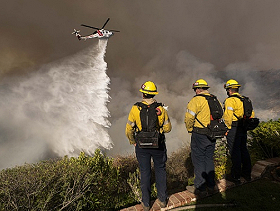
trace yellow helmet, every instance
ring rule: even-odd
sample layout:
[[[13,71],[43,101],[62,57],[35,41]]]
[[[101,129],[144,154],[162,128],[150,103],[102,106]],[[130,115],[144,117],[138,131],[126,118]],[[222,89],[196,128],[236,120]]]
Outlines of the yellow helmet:
[[[196,83],[194,83],[192,88],[194,89],[197,88],[210,88],[207,83],[204,79],[198,79],[198,80],[194,82]]]
[[[143,84],[142,85],[140,90],[139,91],[143,93],[152,95],[156,95],[158,94],[156,85],[151,81],[148,81]]]
[[[227,81],[225,85],[224,83],[224,87],[225,89],[234,88],[238,88],[242,86],[236,81],[237,80],[231,79]]]

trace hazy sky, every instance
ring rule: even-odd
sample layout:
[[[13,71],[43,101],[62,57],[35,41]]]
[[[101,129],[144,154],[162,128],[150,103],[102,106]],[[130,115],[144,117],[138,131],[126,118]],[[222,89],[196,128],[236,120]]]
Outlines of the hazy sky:
[[[88,34],[92,30],[80,26],[81,23],[94,26],[101,27],[108,17],[112,18],[106,27],[110,29],[117,29],[121,31],[112,38],[109,43],[106,59],[109,65],[108,75],[126,77],[143,74],[143,67],[156,55],[165,51],[176,53],[183,50],[206,62],[213,64],[216,70],[223,70],[230,64],[238,62],[250,62],[260,69],[279,69],[280,45],[279,39],[280,35],[280,2],[269,0],[265,1],[253,0],[222,1],[218,0],[200,1],[177,0],[173,1],[140,1],[86,0],[82,1],[66,0],[55,1],[51,0],[30,0],[24,1],[12,0],[0,5],[0,27],[1,31],[0,40],[1,55],[0,60],[1,74],[9,72],[24,72],[27,68],[70,55],[98,41],[78,42],[71,34],[73,28],[80,29],[82,34]],[[170,60],[174,59],[170,54]]]
[[[199,78],[207,79],[212,91],[223,101],[226,96],[222,86],[227,79],[234,78],[242,84],[242,91],[253,99],[255,108],[260,110],[259,114],[262,119],[275,118],[274,112],[265,117],[266,108],[271,111],[272,107],[279,106],[278,101],[274,102],[273,106],[267,107],[267,103],[264,99],[271,101],[270,97],[280,93],[274,88],[279,86],[280,52],[280,0],[274,0],[210,0],[206,1],[198,0],[194,1],[186,0],[137,1],[127,0],[118,1],[110,0],[86,0],[82,1],[66,0],[24,0],[11,0],[1,4],[0,11],[0,81],[7,77],[21,76],[33,71],[37,71],[40,66],[72,55],[98,43],[97,39],[78,41],[75,36],[70,34],[74,28],[81,31],[82,35],[92,33],[91,29],[79,26],[83,24],[101,27],[109,16],[111,19],[105,28],[121,30],[112,37],[108,43],[105,59],[108,65],[107,73],[111,80],[110,91],[111,100],[108,105],[111,115],[112,126],[110,132],[117,151],[123,149],[123,143],[128,143],[124,135],[124,129],[128,113],[135,101],[140,100],[139,87],[147,80],[153,80],[158,86],[159,91],[158,100],[169,105],[169,111],[174,128],[169,138],[183,143],[188,136],[183,124],[183,118],[186,104],[194,94],[191,88],[192,83]],[[267,74],[262,71],[273,70]]]

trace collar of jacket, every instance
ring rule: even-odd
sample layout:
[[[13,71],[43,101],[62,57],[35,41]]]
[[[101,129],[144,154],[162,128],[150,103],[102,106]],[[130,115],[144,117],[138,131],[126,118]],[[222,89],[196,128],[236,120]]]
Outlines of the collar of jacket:
[[[204,90],[198,94],[197,95],[203,94],[210,95],[210,94],[208,90]]]
[[[234,95],[242,96],[237,92],[234,93],[230,96],[236,96]]]
[[[148,104],[149,105],[157,101],[153,98],[150,98],[146,99],[146,98],[142,100],[142,102]]]

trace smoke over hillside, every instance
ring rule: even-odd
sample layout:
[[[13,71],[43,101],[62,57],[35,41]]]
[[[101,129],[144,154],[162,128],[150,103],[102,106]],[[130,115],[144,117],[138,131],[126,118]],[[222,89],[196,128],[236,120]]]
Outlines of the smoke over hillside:
[[[216,71],[212,64],[202,61],[185,51],[180,51],[175,57],[174,61],[169,61],[168,66],[163,65],[167,59],[166,55],[161,55],[149,64],[148,68],[157,70],[156,71],[141,77],[137,77],[131,82],[115,78],[111,78],[111,83],[121,84],[113,95],[114,97],[114,103],[109,104],[109,109],[112,115],[118,116],[111,120],[112,126],[109,131],[114,140],[123,140],[120,145],[115,145],[111,152],[116,153],[131,153],[133,149],[125,148],[125,136],[116,132],[122,130],[127,120],[127,114],[134,102],[141,100],[141,93],[138,92],[139,88],[138,81],[146,81],[153,78],[158,87],[159,95],[155,96],[157,100],[164,103],[169,106],[169,112],[173,129],[167,136],[167,147],[170,153],[185,144],[189,144],[190,136],[187,132],[184,123],[184,115],[186,111],[186,106],[188,102],[195,94],[191,87],[193,82],[200,78],[204,78],[210,86],[210,92],[216,95],[222,103],[227,96],[223,86],[227,79],[234,78],[242,84],[241,93],[252,98],[254,109],[256,112],[256,116],[263,120],[276,119],[280,117],[280,111],[279,106],[280,94],[279,90],[272,88],[277,84],[279,84],[280,74],[278,70],[258,71],[250,67],[240,65],[237,70],[233,67],[229,67],[224,72]],[[122,105],[126,106],[123,108],[119,107]],[[129,90],[134,90],[134,93]],[[173,66],[171,69],[169,66]],[[115,91],[111,90],[111,93]]]
[[[22,164],[25,162],[34,162],[54,156],[58,156],[63,157],[64,155],[77,156],[83,151],[92,156],[96,148],[109,149],[113,146],[107,130],[110,125],[107,119],[109,112],[106,106],[108,99],[108,89],[109,79],[106,73],[107,64],[103,61],[107,43],[107,41],[101,39],[98,46],[88,48],[78,54],[44,66],[40,69],[27,77],[15,77],[5,80],[0,83],[0,89],[1,99],[0,104],[1,108],[0,115],[0,141],[1,145],[0,150],[0,169],[6,167]]]
[[[0,7],[0,27],[1,31],[0,40],[0,75],[2,82],[6,84],[10,81],[22,81],[27,74],[32,73],[36,75],[41,66],[48,69],[45,65],[69,56],[75,61],[72,55],[98,43],[97,39],[84,42],[79,42],[71,33],[73,28],[80,29],[82,35],[92,33],[90,29],[79,27],[82,23],[98,27],[102,26],[105,20],[110,16],[111,20],[106,27],[122,31],[109,39],[105,59],[108,65],[107,73],[111,81],[109,88],[110,101],[108,105],[111,125],[108,131],[113,143],[113,149],[107,153],[116,154],[130,153],[134,150],[128,143],[124,133],[127,116],[132,104],[142,99],[138,88],[147,80],[153,80],[158,87],[159,93],[156,99],[169,106],[169,113],[173,127],[171,133],[167,135],[169,153],[184,144],[188,144],[189,137],[184,126],[183,121],[186,105],[194,94],[191,88],[192,83],[199,78],[205,79],[211,87],[210,91],[223,101],[226,96],[223,85],[227,79],[234,78],[242,84],[241,93],[250,97],[253,101],[257,116],[264,120],[279,117],[279,95],[280,43],[279,12],[280,2],[276,0],[262,1],[251,0],[221,1],[216,0],[204,1],[132,1],[128,0],[120,1],[105,0],[99,1],[86,0],[82,2],[61,0],[62,1],[32,0],[25,1],[11,0]],[[4,98],[11,90],[2,88],[1,104],[5,104]],[[13,127],[1,121],[1,131],[9,131]],[[34,81],[28,88],[37,87],[38,83]],[[35,154],[34,145],[30,145],[29,149]],[[17,117],[14,113],[10,119]],[[21,124],[17,122],[19,129]]]

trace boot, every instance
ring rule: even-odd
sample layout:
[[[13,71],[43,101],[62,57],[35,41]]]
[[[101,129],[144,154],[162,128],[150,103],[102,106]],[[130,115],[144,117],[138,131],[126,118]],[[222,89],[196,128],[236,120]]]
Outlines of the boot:
[[[150,209],[150,207],[149,206],[145,206],[143,202],[141,202],[141,206],[142,205],[144,211],[149,211]]]
[[[205,190],[200,190],[196,188],[195,187],[193,184],[192,186],[188,186],[186,187],[187,191],[188,191],[194,194],[200,198],[203,198],[207,196],[207,191]]]

